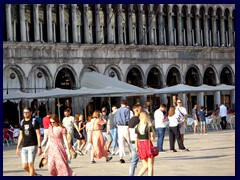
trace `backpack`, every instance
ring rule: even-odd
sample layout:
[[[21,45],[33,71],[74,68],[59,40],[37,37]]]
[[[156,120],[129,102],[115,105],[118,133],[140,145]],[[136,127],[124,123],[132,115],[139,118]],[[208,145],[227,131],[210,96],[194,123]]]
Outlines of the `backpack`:
[[[32,123],[34,129],[36,118],[32,118]],[[22,119],[20,123],[21,126],[23,126],[24,119]]]

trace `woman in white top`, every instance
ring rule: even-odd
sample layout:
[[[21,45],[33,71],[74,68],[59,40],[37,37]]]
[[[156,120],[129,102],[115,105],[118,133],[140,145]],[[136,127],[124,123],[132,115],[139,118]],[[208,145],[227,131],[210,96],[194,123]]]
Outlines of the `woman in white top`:
[[[177,152],[175,148],[175,139],[177,140],[180,151],[190,151],[184,147],[182,139],[180,135],[180,131],[179,126],[180,119],[178,115],[176,114],[175,113],[175,107],[173,106],[171,106],[168,113],[169,125],[169,137],[170,147],[170,151],[175,152]]]

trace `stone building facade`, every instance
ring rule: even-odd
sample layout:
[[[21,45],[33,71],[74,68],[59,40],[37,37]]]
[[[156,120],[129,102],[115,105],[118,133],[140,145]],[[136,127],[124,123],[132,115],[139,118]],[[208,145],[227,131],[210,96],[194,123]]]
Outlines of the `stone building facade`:
[[[3,60],[3,94],[11,93],[17,90],[25,92],[38,92],[54,88],[76,89],[80,88],[82,74],[86,71],[95,71],[131,84],[141,87],[163,88],[181,83],[196,86],[204,84],[213,85],[223,84],[235,85],[235,6],[230,4],[203,4],[116,4],[11,4],[6,4],[4,9]],[[211,109],[215,109],[221,102],[222,98],[229,107],[235,108],[235,91],[223,92],[218,92],[174,94],[154,95],[154,97],[140,97],[140,101],[145,103],[151,99],[152,104],[164,102],[170,105],[174,102],[177,96],[181,96],[186,107],[190,110],[195,103],[206,106]],[[73,107],[73,112],[79,112],[81,101],[77,98],[67,98],[62,100],[65,105]],[[55,112],[56,102],[54,98],[47,100],[48,107]],[[136,103],[136,98],[128,98],[130,104]],[[103,98],[95,100],[98,104],[102,104]],[[29,101],[21,101],[22,106],[26,105]]]

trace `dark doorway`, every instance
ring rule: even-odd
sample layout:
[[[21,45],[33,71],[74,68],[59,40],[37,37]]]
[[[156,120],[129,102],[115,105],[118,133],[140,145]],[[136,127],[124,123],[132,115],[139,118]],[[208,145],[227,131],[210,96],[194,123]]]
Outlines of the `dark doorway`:
[[[70,69],[66,68],[64,68],[59,71],[57,76],[56,79],[55,86],[56,88],[69,89],[74,89],[76,83],[75,82],[74,76]],[[58,107],[59,105],[60,113],[60,119],[63,119],[64,115],[64,111],[67,107],[68,108],[72,109],[72,98],[68,97],[64,97],[66,98],[59,98],[59,103],[57,98],[56,100],[56,109],[55,113],[58,114]]]
[[[208,98],[206,99],[205,99],[206,105],[205,105],[208,110],[213,110],[217,108],[218,107],[214,107],[214,95],[208,95],[203,98]]]
[[[12,101],[8,101],[4,103],[3,104],[3,119],[8,119],[9,123],[14,127],[19,127],[19,117],[18,110],[17,105],[18,107],[17,103],[11,102]]]

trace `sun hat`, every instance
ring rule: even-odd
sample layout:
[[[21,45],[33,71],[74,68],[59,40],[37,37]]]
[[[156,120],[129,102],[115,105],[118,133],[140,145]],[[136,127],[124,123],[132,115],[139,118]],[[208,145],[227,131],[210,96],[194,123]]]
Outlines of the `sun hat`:
[[[47,160],[44,156],[43,159],[42,157],[39,163],[39,167],[40,169],[46,165],[47,164]]]

